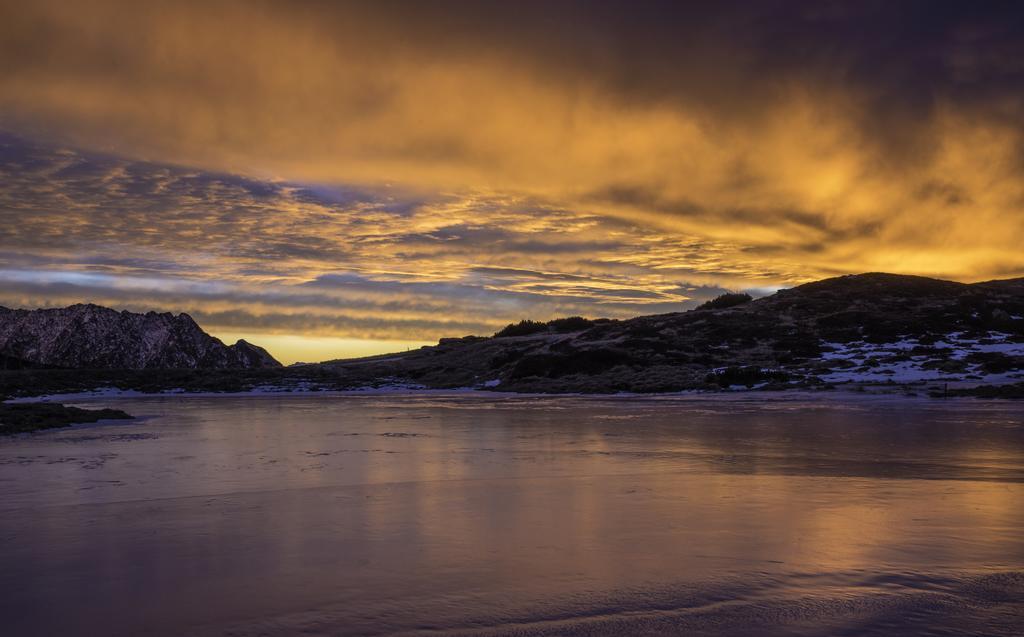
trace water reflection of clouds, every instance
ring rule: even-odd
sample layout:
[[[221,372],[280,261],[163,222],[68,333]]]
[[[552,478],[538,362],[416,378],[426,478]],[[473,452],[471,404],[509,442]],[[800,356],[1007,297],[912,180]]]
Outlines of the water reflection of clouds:
[[[3,603],[16,603],[29,617],[45,586],[47,605],[60,604],[69,617],[113,616],[118,600],[134,600],[142,588],[213,620],[243,613],[255,603],[269,616],[322,608],[325,625],[367,625],[430,613],[445,619],[470,601],[485,615],[569,603],[564,596],[618,595],[665,586],[679,591],[710,582],[769,580],[771,595],[843,594],[844,586],[876,586],[855,574],[894,572],[913,579],[943,572],[1020,566],[1024,561],[1021,467],[1024,455],[1020,414],[1010,408],[957,406],[955,416],[936,426],[931,403],[861,403],[859,409],[831,409],[820,404],[759,411],[698,400],[692,413],[687,400],[608,400],[453,396],[295,397],[158,398],[123,401],[122,408],[153,416],[132,430],[153,435],[112,442],[94,437],[63,443],[40,436],[0,448],[2,456],[36,458],[24,464],[0,463],[3,501],[12,514],[0,517],[0,532],[18,537],[20,558],[6,552],[7,576],[29,584]],[[171,615],[159,608],[119,610],[121,623],[195,621],[196,614]],[[51,577],[71,561],[82,578],[105,574],[90,590],[64,588]],[[92,469],[54,459],[92,456],[100,446],[114,456]],[[608,419],[632,407],[642,418]],[[161,580],[140,588],[133,581],[155,575]],[[245,596],[224,596],[223,590],[245,590]]]

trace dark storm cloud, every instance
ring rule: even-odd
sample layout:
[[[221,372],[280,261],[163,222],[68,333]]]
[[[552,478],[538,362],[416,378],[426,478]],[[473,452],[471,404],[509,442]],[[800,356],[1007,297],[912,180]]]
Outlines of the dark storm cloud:
[[[503,3],[466,0],[431,3],[392,1],[373,3],[266,3],[270,7],[282,6],[332,21],[328,28],[350,36],[353,23],[371,33],[391,36],[388,49],[430,50],[434,56],[461,60],[471,56],[514,58],[530,65],[532,71],[575,83],[594,83],[629,104],[675,99],[745,118],[784,96],[785,84],[795,82],[857,89],[869,96],[874,130],[900,137],[899,129],[927,115],[938,99],[950,99],[988,110],[994,97],[1024,93],[1024,9],[1019,2],[963,2],[927,0],[841,2],[837,1],[685,2],[670,0],[551,0]]]

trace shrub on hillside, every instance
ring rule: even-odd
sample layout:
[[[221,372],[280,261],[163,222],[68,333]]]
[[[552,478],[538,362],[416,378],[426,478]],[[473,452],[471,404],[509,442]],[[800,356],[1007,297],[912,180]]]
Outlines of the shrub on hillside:
[[[573,316],[565,318],[555,319],[547,323],[549,329],[557,333],[566,333],[580,331],[587,329],[593,326],[595,322],[580,316]]]
[[[695,309],[704,310],[724,309],[744,304],[752,301],[752,297],[746,293],[725,293],[700,305]]]
[[[507,337],[526,336],[548,331],[547,324],[540,322],[525,319],[517,323],[508,325],[493,336],[498,337]]]
[[[594,326],[595,322],[580,316],[574,316],[565,318],[555,319],[546,323],[526,319],[514,324],[510,324],[498,332],[493,336],[501,337],[526,336],[544,332],[567,333],[582,331]]]
[[[752,297],[746,293],[726,293],[717,297],[702,304],[695,309],[700,310],[708,310],[723,309],[743,304],[752,301]]]

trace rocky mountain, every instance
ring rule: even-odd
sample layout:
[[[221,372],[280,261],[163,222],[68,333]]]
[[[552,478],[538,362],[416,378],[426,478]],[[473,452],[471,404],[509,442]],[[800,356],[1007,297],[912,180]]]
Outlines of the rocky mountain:
[[[322,364],[350,384],[488,388],[537,392],[659,392],[722,387],[785,387],[855,383],[1014,383],[1024,380],[1024,279],[968,284],[911,276],[874,273],[833,278],[795,287],[757,300],[736,294],[687,312],[641,317],[623,321],[570,318],[543,323],[527,321],[511,325],[492,337],[443,338],[439,344],[413,352]]]
[[[0,368],[44,367],[84,369],[244,369],[281,367],[264,349],[241,340],[230,347],[204,332],[189,315],[151,312],[141,314],[115,310],[91,304],[78,304],[66,308],[29,310],[0,308]]]

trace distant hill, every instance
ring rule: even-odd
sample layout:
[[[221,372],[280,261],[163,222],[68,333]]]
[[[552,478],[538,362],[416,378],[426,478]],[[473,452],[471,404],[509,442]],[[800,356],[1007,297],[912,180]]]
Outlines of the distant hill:
[[[188,315],[119,312],[91,305],[36,311],[0,309],[0,368],[28,370],[4,375],[0,394],[19,395],[107,386],[155,391],[179,387],[197,391],[237,391],[278,386],[288,390],[352,389],[370,387],[494,389],[499,391],[561,393],[665,392],[750,388],[778,389],[840,386],[845,384],[924,385],[930,391],[969,391],[978,386],[999,386],[991,395],[1024,395],[1024,279],[965,284],[920,277],[875,273],[833,278],[810,283],[755,300],[734,293],[690,311],[617,320],[568,317],[546,322],[523,320],[487,337],[444,338],[436,345],[402,353],[283,368],[262,349],[242,341],[230,347],[204,333]],[[98,371],[84,376],[65,369],[158,371]]]
[[[0,367],[7,369],[31,368],[112,369],[241,369],[280,367],[280,363],[262,348],[241,340],[229,346],[204,332],[189,315],[151,312],[141,314],[115,310],[91,304],[78,304],[66,308],[29,310],[0,308]]]
[[[324,368],[339,375],[349,385],[393,384],[442,388],[467,386],[531,392],[658,392],[733,386],[784,387],[861,382],[967,381],[1012,383],[1024,379],[1024,279],[968,284],[912,276],[874,273],[833,278],[803,285],[752,301],[735,295],[692,311],[621,320],[562,319],[548,323],[525,321],[510,326],[493,337],[444,338],[438,345],[402,354],[323,363]]]

